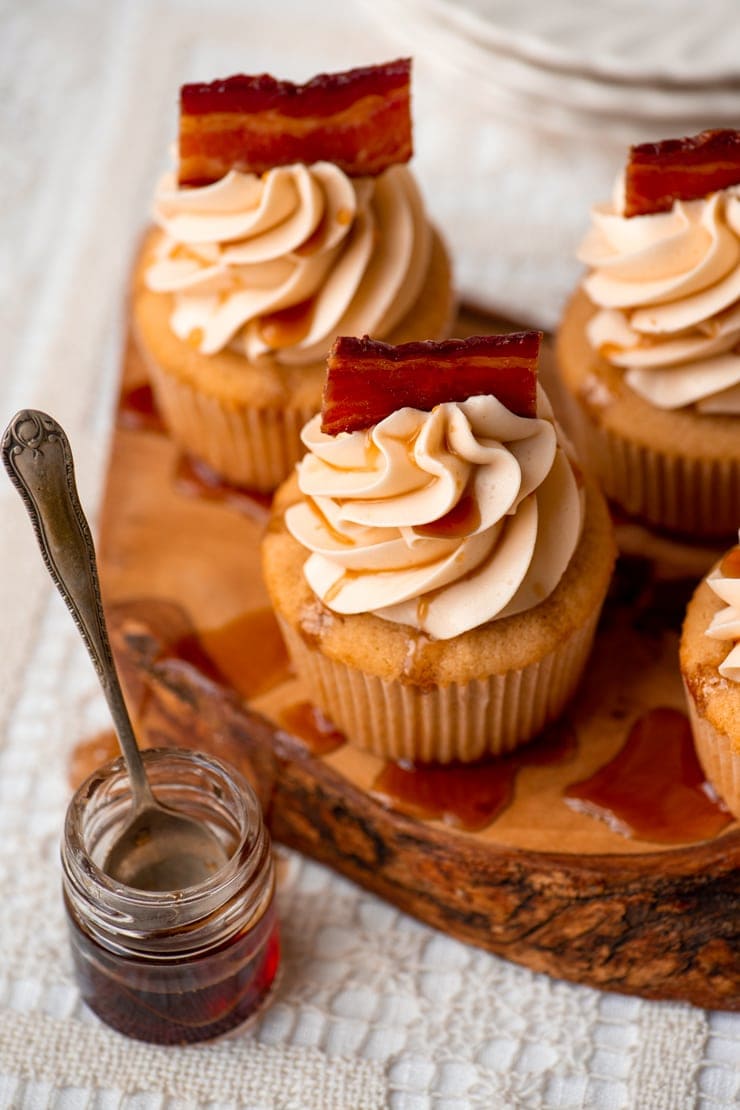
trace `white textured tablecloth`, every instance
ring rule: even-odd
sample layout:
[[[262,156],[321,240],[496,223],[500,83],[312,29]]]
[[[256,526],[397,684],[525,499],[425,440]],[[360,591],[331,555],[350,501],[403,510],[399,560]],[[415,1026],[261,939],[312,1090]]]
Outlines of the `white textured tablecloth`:
[[[46,576],[18,496],[2,478],[0,598],[0,1107],[159,1110],[193,1107],[299,1110],[463,1110],[473,1108],[602,1108],[606,1110],[716,1110],[740,1106],[740,1017],[598,993],[530,973],[426,928],[311,862],[286,853],[280,899],[285,951],[283,975],[275,1002],[251,1031],[229,1042],[191,1049],[162,1049],[132,1042],[106,1029],[82,1007],[71,974],[59,887],[58,839],[68,795],[67,761],[74,742],[107,723],[101,695],[74,626]],[[125,288],[133,247],[175,130],[176,91],[181,81],[263,70],[299,80],[323,70],[383,60],[409,47],[365,5],[310,5],[299,0],[134,1],[130,0],[1,0],[0,5],[0,252],[0,419],[3,425],[20,406],[44,407],[62,421],[74,446],[81,497],[93,522],[102,484],[116,387]],[[577,155],[569,139],[522,131],[466,105],[465,90],[422,56],[415,76],[416,171],[429,206],[454,249],[463,292],[522,319],[552,324],[577,272],[571,258],[591,200],[606,195],[622,154],[605,148]]]

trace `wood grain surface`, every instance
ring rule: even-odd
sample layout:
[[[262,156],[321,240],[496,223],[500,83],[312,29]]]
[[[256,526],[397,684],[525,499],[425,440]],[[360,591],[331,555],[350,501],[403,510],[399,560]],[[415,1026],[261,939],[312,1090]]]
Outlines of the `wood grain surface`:
[[[273,838],[332,867],[418,918],[450,934],[539,971],[601,988],[661,999],[682,999],[707,1008],[740,1009],[740,827],[728,820],[716,835],[698,841],[680,829],[666,842],[639,838],[566,803],[565,790],[614,760],[639,715],[658,706],[684,708],[676,658],[678,605],[715,554],[707,549],[678,547],[625,521],[618,528],[623,555],[586,678],[561,727],[572,738],[557,758],[523,761],[511,775],[511,797],[492,820],[474,832],[455,823],[454,805],[431,820],[377,789],[383,761],[340,742],[320,754],[308,738],[290,732],[290,710],[311,700],[281,657],[259,572],[258,543],[267,519],[267,505],[187,486],[175,447],[161,430],[120,414],[113,437],[99,546],[104,596],[130,704],[143,743],[199,747],[239,766],[257,789]],[[126,395],[144,380],[135,348],[130,342],[124,356],[122,392]]]

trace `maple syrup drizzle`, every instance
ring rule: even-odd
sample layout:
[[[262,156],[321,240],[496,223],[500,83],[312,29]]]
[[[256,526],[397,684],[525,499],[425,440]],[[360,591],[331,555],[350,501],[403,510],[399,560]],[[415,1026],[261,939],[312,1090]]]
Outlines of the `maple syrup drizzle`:
[[[346,738],[317,707],[308,702],[300,702],[289,706],[279,713],[278,722],[283,729],[303,742],[309,749],[312,755],[319,756],[327,755],[346,743]]]
[[[725,554],[720,563],[719,568],[720,572],[724,577],[731,578],[740,578],[740,545],[736,545]]]
[[[335,600],[345,587],[354,581],[358,580],[364,574],[368,574],[373,572],[352,571],[354,570],[344,569],[338,578],[329,587],[321,599],[325,605],[329,606]]]
[[[387,762],[372,784],[371,793],[388,807],[414,817],[430,820],[441,820],[446,824],[472,832],[481,830],[492,823],[512,801],[517,773],[525,766],[551,765],[569,757],[576,749],[576,736],[564,721],[549,726],[536,740],[509,755],[469,764],[437,764],[417,765]]]
[[[260,607],[239,615],[220,627],[188,633],[168,644],[162,646],[158,659],[176,659],[189,664],[213,682],[231,689],[246,699],[255,697],[286,681],[292,674],[289,656],[272,609],[268,607]]]
[[[316,306],[315,298],[310,298],[300,303],[260,317],[258,323],[258,331],[265,344],[273,349],[281,349],[298,344],[310,333]]]
[[[353,540],[349,537],[338,531],[331,523],[328,518],[312,498],[305,499],[304,504],[315,519],[320,527],[324,529],[338,545],[349,546],[353,546]]]
[[[428,595],[423,595],[417,599],[417,623],[423,625],[427,618],[431,599]],[[406,658],[404,664],[404,672],[405,674],[410,663],[411,650],[408,648]]]
[[[569,785],[565,791],[566,802],[573,808],[604,821],[609,827],[627,837],[673,845],[713,838],[731,821],[732,817],[720,802],[715,800],[695,754],[690,724],[685,714],[676,709],[662,707],[649,710],[634,723],[623,746],[616,756],[588,779]]]
[[[416,632],[409,636],[402,670],[403,678],[419,682],[422,671],[420,664],[423,660],[424,649],[432,642],[430,637],[422,632]],[[420,597],[419,602],[423,601]]]
[[[286,681],[292,675],[289,656],[272,609],[263,607],[239,616],[219,628],[201,631],[198,638],[203,650],[225,683],[246,699],[254,698]],[[179,654],[176,644],[175,654]]]
[[[177,243],[170,249],[169,254],[170,260],[194,261],[200,263],[202,260],[198,254],[192,250],[188,248],[185,244]]]
[[[381,455],[380,449],[375,442],[372,435],[373,429],[369,428],[364,431],[364,452],[366,465],[365,470],[372,471],[376,469]]]
[[[437,520],[424,525],[414,526],[414,531],[423,536],[431,538],[448,539],[464,538],[476,532],[481,522],[480,513],[476,499],[470,494],[465,494],[459,500],[446,514]]]
[[[307,257],[319,250],[328,236],[329,224],[326,211],[312,233],[298,247],[293,250],[293,254],[302,257]]]
[[[292,677],[290,660],[273,611],[266,606],[238,616],[220,627],[199,632],[187,632],[161,646],[155,662],[175,660],[186,664],[215,684],[233,691],[246,700],[259,696]],[[113,730],[105,730],[78,741],[72,752],[69,765],[69,779],[75,787],[97,768],[120,752]],[[144,683],[134,699],[139,703],[131,706],[132,716],[141,723],[146,720],[148,688]],[[141,739],[147,747],[144,726]]]
[[[68,779],[71,787],[76,791],[83,781],[98,768],[120,754],[120,749],[115,731],[111,729],[105,729],[78,742],[71,753],[68,770]]]
[[[713,797],[695,755],[689,722],[678,710],[659,708],[646,712],[633,726],[619,754],[587,780],[569,785],[564,792],[567,805],[602,820],[622,835],[669,845],[712,838],[732,821],[731,814]],[[490,761],[472,764],[426,765],[386,764],[373,782],[372,793],[391,808],[419,818],[437,820],[473,832],[488,826],[511,802],[518,772],[523,766],[553,763],[566,758],[575,750],[575,736],[562,722],[519,751]],[[250,699],[289,678],[290,662],[271,610],[263,609],[237,618],[222,628],[185,636],[164,648],[161,658],[181,659],[212,680]],[[616,604],[638,602],[636,621],[643,633],[679,626],[695,581],[651,582],[647,560],[638,560],[642,572]],[[230,505],[262,523],[269,515],[271,496],[228,484],[200,461],[181,455],[174,480],[180,493]],[[280,726],[302,741],[316,757],[334,751],[346,741],[343,735],[309,702],[289,706],[280,716]],[[166,431],[150,385],[146,382],[121,392],[117,416],[122,427],[160,433]],[[263,338],[274,348],[298,343],[309,332],[315,305],[309,301],[262,318]],[[100,765],[120,753],[114,731],[106,729],[77,743],[70,761],[70,780],[75,787]],[[474,532],[481,520],[474,499],[466,494],[448,515],[416,531],[434,538],[454,538]],[[740,544],[728,551],[719,564],[725,577],[740,577]],[[426,637],[409,653],[408,671],[416,670]],[[350,571],[333,587],[336,594],[352,575]]]
[[[263,523],[268,519],[272,500],[271,495],[233,485],[220,478],[210,467],[198,460],[187,455],[179,455],[174,477],[174,484],[177,491],[186,496],[227,504],[258,522]]]
[[[176,660],[189,664],[202,675],[217,684],[234,691],[245,699],[254,698],[287,680],[291,675],[289,658],[277,622],[271,609],[265,606],[240,615],[218,628],[187,633],[172,642],[162,645],[157,661]]]
[[[123,390],[119,398],[118,413],[118,421],[121,426],[131,430],[164,433],[166,429],[156,404],[152,387],[149,383],[143,383],[128,389]]]

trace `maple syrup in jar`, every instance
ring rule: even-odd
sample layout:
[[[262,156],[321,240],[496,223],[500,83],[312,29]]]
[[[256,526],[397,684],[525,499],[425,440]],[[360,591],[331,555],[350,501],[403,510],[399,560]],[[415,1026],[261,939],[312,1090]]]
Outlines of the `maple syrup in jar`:
[[[127,774],[121,758],[106,764],[81,784],[68,808],[62,846],[63,886],[76,977],[84,1001],[105,1023],[133,1038],[163,1044],[185,1044],[215,1038],[232,1031],[256,1014],[269,994],[279,964],[279,943],[274,897],[275,876],[270,841],[255,794],[241,775],[216,759],[192,751],[157,749],[142,753],[156,799],[208,825],[224,844],[228,861],[197,885],[170,891],[136,889],[113,879],[101,868],[111,844],[128,819],[131,796]]]

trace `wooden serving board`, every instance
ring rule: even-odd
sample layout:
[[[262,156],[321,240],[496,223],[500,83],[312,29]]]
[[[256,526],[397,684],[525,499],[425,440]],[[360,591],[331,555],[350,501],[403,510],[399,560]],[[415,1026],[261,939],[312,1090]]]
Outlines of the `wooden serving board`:
[[[260,578],[258,549],[269,506],[202,481],[184,468],[175,448],[147,408],[143,367],[130,341],[124,356],[122,398],[112,445],[99,544],[104,597],[129,701],[144,744],[194,746],[230,760],[249,777],[261,800],[273,838],[321,861],[434,927],[534,969],[596,987],[661,999],[682,999],[708,1008],[740,1009],[740,828],[715,806],[693,811],[698,791],[677,795],[661,829],[658,815],[674,774],[660,730],[682,720],[683,697],[676,661],[677,625],[688,590],[712,561],[713,551],[663,542],[626,523],[618,529],[624,553],[585,681],[562,723],[518,756],[471,770],[414,772],[392,767],[349,746],[310,715],[310,693],[291,675]],[[639,835],[615,824],[628,811],[642,771],[624,758],[626,739],[635,722],[659,705],[673,711],[655,719],[646,799],[633,801]],[[622,761],[603,775],[616,801],[609,823],[593,815],[593,797],[576,809],[565,793],[621,754]],[[101,758],[94,745],[78,752],[77,776]],[[462,319],[458,334],[493,329],[490,320]]]

